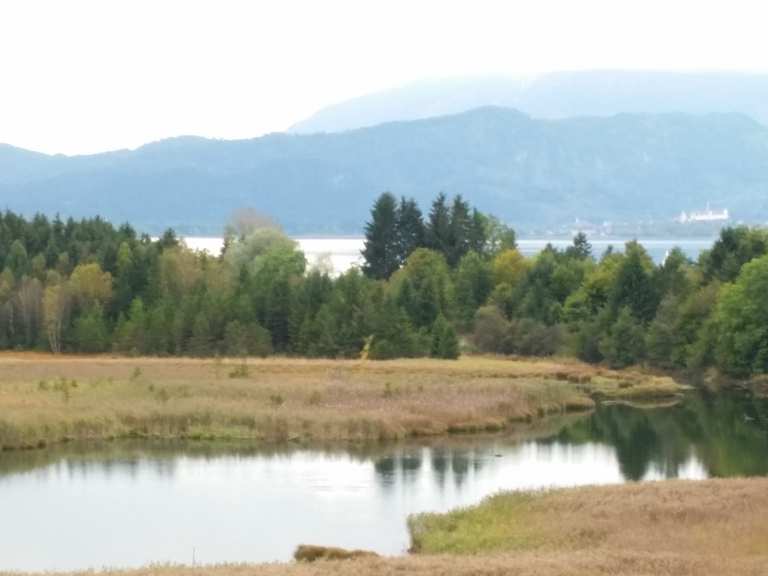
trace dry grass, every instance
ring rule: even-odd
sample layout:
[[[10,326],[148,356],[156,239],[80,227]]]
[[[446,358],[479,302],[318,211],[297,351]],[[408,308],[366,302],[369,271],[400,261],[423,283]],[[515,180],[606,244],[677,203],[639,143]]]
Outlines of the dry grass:
[[[463,358],[459,361],[403,360],[384,362],[317,360],[274,358],[259,361],[90,357],[0,353],[0,447],[11,449],[75,439],[108,439],[120,437],[145,437],[202,439],[243,439],[263,441],[380,440],[455,432],[500,430],[512,422],[555,413],[592,408],[592,394],[610,398],[675,395],[681,388],[672,380],[635,373],[606,371],[570,360],[513,360],[478,357]]]
[[[362,559],[345,561],[319,561],[311,563],[248,565],[230,565],[195,567],[173,566],[155,566],[129,571],[112,571],[101,573],[110,576],[512,576],[765,576],[768,559],[759,557],[735,559],[723,557],[710,553],[696,557],[674,554],[637,554],[627,551],[604,553],[540,553],[503,554],[463,557],[452,557],[447,555],[415,557]],[[71,576],[92,576],[98,572],[82,572]]]
[[[422,547],[448,547],[453,553],[421,554],[398,558],[364,558],[342,561],[319,561],[311,563],[201,567],[159,566],[136,570],[109,572],[114,576],[333,576],[380,576],[501,575],[536,576],[765,576],[768,565],[768,479],[736,479],[693,482],[676,481],[608,487],[595,487],[497,496],[474,508],[443,515],[421,517]]]
[[[541,552],[594,551],[693,556],[714,552],[728,558],[762,557],[768,561],[768,478],[755,479],[713,480],[704,482],[678,481],[532,492],[512,492],[491,497],[479,505],[445,514],[425,514],[410,519],[414,547],[418,552],[469,554],[496,552],[535,551]]]

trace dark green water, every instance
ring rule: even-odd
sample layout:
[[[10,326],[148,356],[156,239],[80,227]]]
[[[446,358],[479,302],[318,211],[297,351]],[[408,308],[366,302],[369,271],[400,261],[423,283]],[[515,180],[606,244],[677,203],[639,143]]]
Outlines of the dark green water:
[[[263,449],[234,445],[117,443],[95,446],[69,446],[44,451],[0,454],[0,570],[54,570],[133,566],[155,562],[206,563],[287,560],[299,542],[370,549],[389,554],[401,553],[408,547],[407,515],[423,511],[442,511],[475,503],[498,490],[646,481],[668,478],[698,478],[768,474],[768,401],[734,393],[717,397],[693,394],[676,406],[636,408],[618,405],[600,407],[592,414],[565,416],[500,436],[462,437],[396,445],[321,449],[286,447]]]

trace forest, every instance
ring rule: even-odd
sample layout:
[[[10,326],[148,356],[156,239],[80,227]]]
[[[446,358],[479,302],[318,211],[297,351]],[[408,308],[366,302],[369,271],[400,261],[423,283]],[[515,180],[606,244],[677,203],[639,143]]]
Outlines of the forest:
[[[656,265],[638,242],[627,242],[623,250],[594,254],[587,237],[580,233],[565,251],[549,246],[535,257],[524,258],[516,248],[514,232],[498,220],[471,207],[463,198],[438,195],[424,215],[415,200],[384,193],[376,200],[367,224],[363,266],[337,276],[309,265],[295,242],[266,220],[240,218],[227,229],[224,250],[219,257],[191,250],[170,230],[155,240],[126,224],[118,227],[102,219],[64,220],[37,215],[28,219],[8,211],[0,216],[0,349],[79,353],[114,353],[134,355],[242,356],[279,354],[295,356],[381,359],[426,356],[455,359],[462,352],[520,355],[569,355],[618,368],[640,363],[662,369],[701,372],[711,368],[738,379],[768,372],[768,232],[758,228],[724,228],[716,242],[694,262],[677,249]]]

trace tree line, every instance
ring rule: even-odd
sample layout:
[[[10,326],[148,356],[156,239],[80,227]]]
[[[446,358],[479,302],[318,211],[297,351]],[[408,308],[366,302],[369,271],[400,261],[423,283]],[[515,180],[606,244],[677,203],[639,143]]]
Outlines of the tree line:
[[[437,196],[425,217],[415,201],[383,193],[375,202],[366,231],[363,266],[337,276],[310,266],[295,242],[266,220],[240,220],[227,234],[224,252],[218,257],[188,249],[171,230],[155,240],[125,225],[117,227],[101,219],[67,220],[0,214],[0,348],[67,352],[213,356],[287,354],[304,356],[388,358],[422,356],[456,358],[462,350],[501,354],[538,355],[566,354],[618,367],[641,363],[665,369],[705,370],[711,367],[738,378],[768,372],[768,232],[742,227],[724,229],[712,248],[692,262],[677,248],[656,265],[638,242],[628,242],[623,250],[594,255],[587,238],[580,233],[564,251],[548,246],[534,258],[523,257],[515,246],[514,232],[490,216],[473,209],[460,197]]]

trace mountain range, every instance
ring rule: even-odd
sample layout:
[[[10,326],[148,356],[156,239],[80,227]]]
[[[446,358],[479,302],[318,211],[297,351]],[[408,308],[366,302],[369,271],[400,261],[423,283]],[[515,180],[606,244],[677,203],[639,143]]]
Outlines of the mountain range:
[[[491,105],[517,109],[535,118],[557,119],[584,116],[609,116],[621,113],[650,114],[673,113],[705,114],[710,113],[743,113],[768,126],[768,74],[701,71],[696,72],[610,70],[557,72],[529,78],[496,76],[431,79],[365,95],[324,108],[288,129],[294,133],[336,132],[394,121],[411,120],[459,113],[479,107]]]
[[[335,133],[299,134],[278,133],[247,140],[226,141],[184,136],[157,142],[135,149],[83,156],[47,155],[0,145],[0,206],[27,214],[38,212],[78,217],[99,214],[115,222],[127,221],[152,234],[171,226],[183,234],[219,234],[234,210],[247,206],[274,217],[292,234],[360,233],[374,198],[384,190],[416,198],[425,210],[438,192],[464,195],[472,204],[503,219],[524,232],[579,219],[592,221],[651,218],[670,221],[680,211],[701,208],[708,203],[730,209],[735,218],[755,221],[768,220],[768,129],[747,114],[624,114],[543,120],[505,107],[484,107],[456,114],[418,120],[393,122]]]

